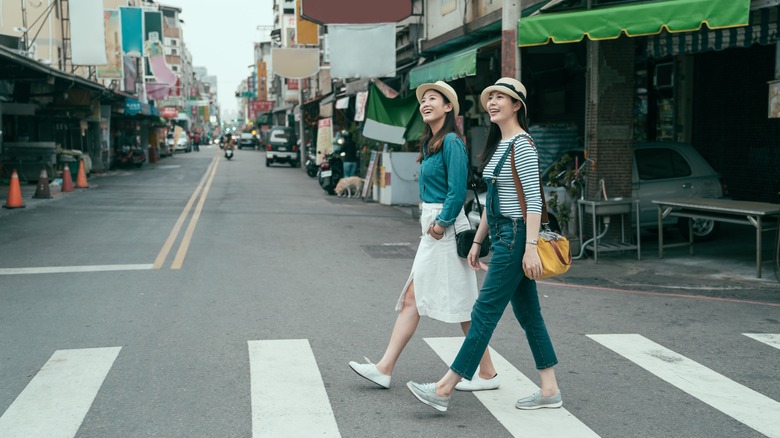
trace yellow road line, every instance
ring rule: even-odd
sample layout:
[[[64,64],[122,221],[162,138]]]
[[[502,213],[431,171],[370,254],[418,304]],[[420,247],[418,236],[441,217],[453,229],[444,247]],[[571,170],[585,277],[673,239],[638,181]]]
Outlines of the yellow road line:
[[[162,267],[168,255],[189,212],[208,178],[210,172],[212,168],[215,168],[218,161],[219,155],[217,155],[212,162],[196,188],[195,192],[191,196],[188,201],[160,251],[153,265],[152,269],[158,270]]]
[[[198,221],[204,204],[215,175],[219,162],[217,155],[208,180],[204,188],[199,201],[196,207],[192,217],[183,237],[171,267],[171,269],[179,269],[181,268]]]

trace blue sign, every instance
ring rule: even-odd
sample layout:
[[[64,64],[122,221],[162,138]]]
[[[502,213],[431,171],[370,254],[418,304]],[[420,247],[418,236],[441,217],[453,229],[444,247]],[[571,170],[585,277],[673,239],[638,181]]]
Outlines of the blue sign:
[[[142,106],[140,102],[136,100],[132,99],[126,98],[125,103],[125,114],[133,116],[141,112]]]

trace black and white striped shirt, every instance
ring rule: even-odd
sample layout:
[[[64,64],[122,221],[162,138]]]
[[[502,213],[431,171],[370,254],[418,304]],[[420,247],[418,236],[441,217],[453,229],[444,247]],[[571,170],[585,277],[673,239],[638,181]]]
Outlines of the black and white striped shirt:
[[[515,163],[525,197],[528,213],[534,213],[541,214],[542,202],[540,191],[540,185],[538,157],[536,149],[525,135],[519,134],[511,139],[500,141],[497,148],[483,172],[483,177],[492,177],[496,166],[510,145],[517,139],[515,146]],[[500,211],[502,216],[518,219],[522,217],[522,211],[517,196],[512,174],[510,156],[505,162],[497,177],[497,185],[499,197]]]

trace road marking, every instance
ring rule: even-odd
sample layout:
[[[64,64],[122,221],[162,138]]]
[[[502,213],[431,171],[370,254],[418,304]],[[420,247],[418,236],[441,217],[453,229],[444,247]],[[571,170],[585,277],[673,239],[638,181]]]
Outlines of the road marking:
[[[0,436],[7,438],[30,438],[41,437],[54,438],[75,436],[92,404],[101,386],[120,351],[121,347],[65,350],[57,350],[0,418]]]
[[[692,396],[754,429],[770,437],[780,437],[780,403],[779,403],[679,354],[664,347],[638,334],[616,334],[612,335],[586,335],[590,338],[635,363],[646,370]]]
[[[73,273],[94,272],[117,271],[148,270],[153,269],[153,264],[120,264],[116,265],[96,265],[74,266],[52,267],[18,268],[4,268],[0,269],[0,275],[44,274],[57,273]]]
[[[775,348],[780,350],[780,334],[754,334],[744,333],[744,335]]]
[[[204,187],[198,203],[196,207],[187,229],[183,237],[171,267],[171,269],[179,269],[181,268],[188,249],[203,207],[214,178],[219,162],[217,154],[212,164],[208,181]]]
[[[478,399],[513,436],[594,437],[599,436],[565,409],[543,409],[531,411],[524,411],[514,408],[517,399],[536,392],[539,388],[494,350],[490,348],[491,357],[501,381],[501,387],[497,390],[472,392]],[[442,338],[423,338],[429,345],[448,365],[452,363],[460,348],[464,339],[463,337],[446,337]],[[457,390],[454,399],[467,396]]]
[[[313,352],[307,339],[296,340],[278,340],[248,341],[249,354],[253,437],[296,437],[300,436],[341,437]]]
[[[198,197],[204,185],[207,180],[212,167],[215,166],[219,157],[217,154],[213,159],[211,164],[204,174],[194,192],[189,199],[178,219],[155,260],[153,269],[161,269],[175,241],[184,222],[189,214],[191,208],[195,201]]]

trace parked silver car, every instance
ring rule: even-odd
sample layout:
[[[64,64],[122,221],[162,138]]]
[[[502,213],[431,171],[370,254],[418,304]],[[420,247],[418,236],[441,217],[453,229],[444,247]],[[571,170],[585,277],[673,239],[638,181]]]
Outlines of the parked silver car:
[[[720,198],[726,196],[726,187],[721,177],[698,152],[690,144],[666,142],[648,142],[635,144],[633,148],[632,197],[640,199],[640,224],[643,229],[657,229],[658,217],[658,208],[651,200],[687,197]],[[558,208],[567,214],[576,215],[577,210],[575,197],[561,184],[556,184],[558,177],[565,174],[566,170],[552,165],[542,172],[545,194],[548,201],[548,212],[551,228],[560,230],[559,219],[549,207],[550,199],[557,197],[557,202],[566,208]],[[718,223],[710,220],[694,220],[692,227],[695,240],[706,240],[715,235],[718,229]],[[469,220],[476,225],[480,220],[477,204],[470,199],[465,206]],[[688,224],[686,218],[668,218],[664,225],[677,225],[681,232],[687,236]],[[583,150],[565,152],[570,157],[578,157],[567,161],[570,170],[575,162],[585,163]],[[484,206],[485,194],[481,193],[479,197],[480,203]],[[608,181],[606,188],[609,196]]]

